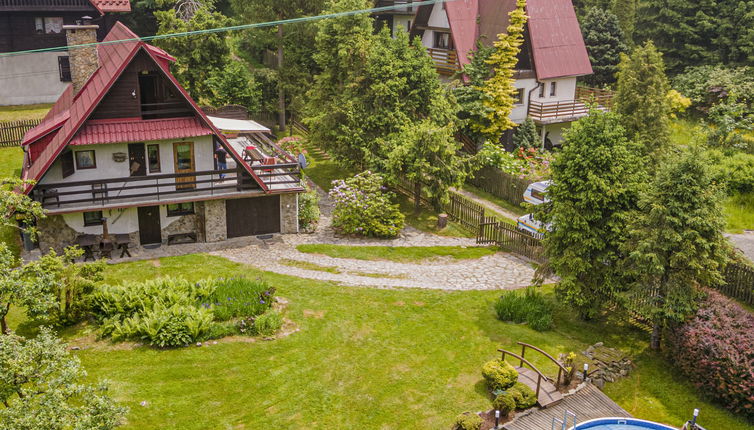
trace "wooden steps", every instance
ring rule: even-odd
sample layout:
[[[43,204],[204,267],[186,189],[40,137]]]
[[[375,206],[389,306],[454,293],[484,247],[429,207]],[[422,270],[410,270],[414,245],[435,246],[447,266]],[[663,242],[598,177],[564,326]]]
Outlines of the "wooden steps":
[[[548,381],[541,380],[538,398],[539,405],[544,408],[557,404],[563,399],[562,395],[553,384]],[[530,369],[522,367],[518,367],[514,368],[519,372],[518,382],[524,383],[526,385],[536,392],[537,388],[537,381],[539,377],[537,373]]]

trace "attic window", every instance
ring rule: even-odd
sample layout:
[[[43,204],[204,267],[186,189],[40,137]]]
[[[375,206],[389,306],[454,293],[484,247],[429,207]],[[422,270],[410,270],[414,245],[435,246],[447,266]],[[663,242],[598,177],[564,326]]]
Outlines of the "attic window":
[[[435,31],[434,34],[434,48],[451,50],[454,49],[453,42],[452,38],[450,33],[447,33]]]
[[[63,17],[35,17],[35,30],[36,34],[58,34],[62,32],[63,22]]]
[[[70,60],[68,56],[58,56],[59,73],[61,82],[70,82],[72,81],[70,64]]]

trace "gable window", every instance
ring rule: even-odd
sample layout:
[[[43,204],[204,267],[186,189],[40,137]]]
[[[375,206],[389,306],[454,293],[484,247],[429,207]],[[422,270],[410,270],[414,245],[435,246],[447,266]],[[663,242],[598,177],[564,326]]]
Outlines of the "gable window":
[[[75,155],[76,167],[77,170],[86,169],[92,169],[96,168],[95,150],[85,150],[83,151],[75,151]]]
[[[59,56],[58,61],[60,81],[63,82],[70,82],[72,81],[70,65],[70,60],[68,56]]]
[[[102,221],[103,215],[102,211],[95,211],[91,212],[84,212],[83,214],[84,222],[84,226],[93,226],[102,225]]]
[[[433,47],[439,49],[445,49],[450,50],[454,49],[452,38],[450,33],[439,32],[435,31],[434,34],[434,43]]]
[[[519,105],[523,103],[524,92],[524,88],[517,88],[516,91],[514,98],[514,103],[515,105]]]
[[[194,202],[185,202],[183,203],[173,204],[167,205],[167,216],[170,217],[185,215],[194,214]]]
[[[60,156],[62,171],[62,177],[65,178],[75,173],[74,164],[74,159],[73,152],[69,150],[69,151],[65,152]]]
[[[63,17],[35,17],[35,32],[38,34],[58,34],[62,32],[63,22]]]
[[[544,98],[545,96],[545,89],[546,85],[545,83],[541,83],[539,87],[539,92],[538,97],[540,98]]]
[[[157,173],[161,172],[160,156],[159,149],[159,144],[151,144],[147,146],[147,151],[149,171],[151,173]]]
[[[548,94],[552,97],[556,96],[557,82],[551,82],[550,85],[550,94]]]

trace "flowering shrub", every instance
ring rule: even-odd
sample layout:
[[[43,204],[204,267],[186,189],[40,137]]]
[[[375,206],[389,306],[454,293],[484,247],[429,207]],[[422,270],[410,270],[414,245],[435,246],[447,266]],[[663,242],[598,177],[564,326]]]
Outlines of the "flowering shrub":
[[[299,194],[298,201],[299,205],[298,218],[299,228],[307,233],[315,230],[320,216],[319,203],[319,197],[316,190],[309,190],[305,193]]]
[[[486,143],[478,153],[476,166],[483,167],[487,166],[496,168],[506,173],[528,179],[536,180],[549,177],[550,171],[550,166],[553,156],[551,152],[547,151],[542,151],[537,148],[526,148],[522,147],[518,148],[513,152],[507,152],[505,149],[498,145]]]
[[[304,142],[301,137],[295,136],[288,136],[280,139],[277,144],[280,148],[293,155],[298,156],[298,154],[302,154],[306,155],[308,154],[304,146]]]
[[[386,190],[383,184],[383,179],[380,175],[367,171],[346,180],[339,180],[333,181],[333,187],[329,194],[334,202],[333,220],[332,224],[334,229],[343,234],[355,234],[364,236],[383,237],[387,238],[397,236],[404,226],[404,216],[399,210],[398,205],[392,203],[394,195]]]
[[[716,398],[725,406],[736,413],[745,415],[750,419],[754,418],[754,349],[754,316],[735,302],[716,292],[710,292],[709,296],[699,309],[694,318],[671,331],[667,338],[668,352],[672,360],[700,390]]]

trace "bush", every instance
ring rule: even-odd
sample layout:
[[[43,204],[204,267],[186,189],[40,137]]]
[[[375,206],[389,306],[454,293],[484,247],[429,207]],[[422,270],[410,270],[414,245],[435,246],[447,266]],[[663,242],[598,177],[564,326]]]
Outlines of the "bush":
[[[476,414],[470,412],[466,412],[457,416],[454,425],[454,430],[480,430],[483,423],[483,419]]]
[[[282,316],[278,311],[271,311],[257,317],[254,321],[253,325],[255,333],[262,336],[272,336],[281,328],[283,323]]]
[[[754,192],[754,155],[741,152],[734,152],[730,154],[719,150],[711,150],[706,152],[709,155],[712,174],[717,182],[726,184],[726,189],[729,195],[740,193],[749,193]]]
[[[508,414],[516,409],[516,402],[512,394],[508,392],[504,392],[496,396],[493,402],[493,408],[500,411],[502,417],[507,416]]]
[[[698,310],[694,318],[684,324],[672,329],[666,339],[669,358],[689,379],[702,392],[709,394],[735,413],[744,415],[750,419],[754,418],[754,341],[754,316],[734,301],[716,292],[710,292],[708,297]]]
[[[520,382],[516,382],[513,387],[509,388],[506,392],[514,398],[516,407],[518,409],[527,409],[536,405],[538,400],[534,391],[528,386]]]
[[[150,309],[141,314],[137,314],[119,321],[116,319],[110,320],[104,324],[112,327],[105,330],[110,332],[113,340],[139,339],[157,347],[169,347],[186,345],[205,338],[213,324],[213,317],[211,312],[206,309],[198,308],[193,306],[177,304],[167,308],[160,305]]]
[[[333,220],[332,224],[334,229],[339,233],[388,238],[397,236],[404,226],[404,216],[400,211],[398,205],[391,203],[394,197],[393,193],[387,192],[383,184],[383,178],[379,175],[366,171],[346,180],[339,180],[333,181],[333,187],[329,194],[334,202]]]
[[[318,204],[319,202],[319,197],[316,190],[309,190],[305,193],[299,194],[299,204],[298,221],[300,229],[307,232],[312,231],[316,228],[320,216],[320,212]]]
[[[489,389],[492,391],[499,390],[505,390],[512,386],[516,383],[518,376],[518,372],[508,363],[501,359],[497,359],[486,362],[482,369],[482,374],[486,381]]]
[[[499,319],[503,321],[510,321],[518,323],[526,322],[533,329],[539,331],[549,330],[553,325],[553,307],[551,303],[541,292],[537,291],[535,287],[530,286],[524,291],[508,291],[504,292],[495,304],[495,310]]]
[[[225,321],[239,317],[251,317],[260,315],[270,309],[274,301],[275,288],[270,286],[267,282],[260,279],[249,279],[241,277],[235,278],[223,278],[213,281],[209,281],[214,287],[213,292],[201,305],[207,309],[211,309],[216,321]]]
[[[716,66],[701,66],[687,68],[685,72],[673,78],[673,87],[692,101],[693,107],[697,112],[706,114],[711,107],[724,99],[727,95],[732,94],[738,97],[748,105],[748,112],[753,114],[752,105],[754,101],[754,69],[747,67],[731,68],[720,65]]]

